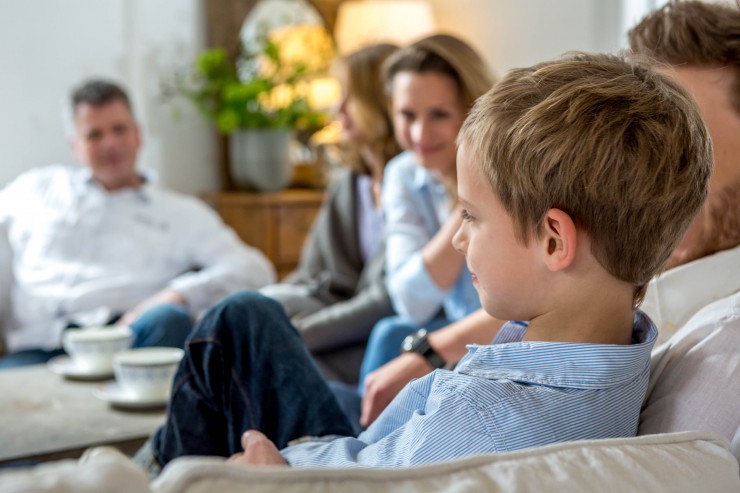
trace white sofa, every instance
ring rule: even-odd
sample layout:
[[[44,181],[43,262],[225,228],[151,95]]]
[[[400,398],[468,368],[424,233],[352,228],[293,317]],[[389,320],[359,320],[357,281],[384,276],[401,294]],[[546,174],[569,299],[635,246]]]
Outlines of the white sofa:
[[[223,459],[184,457],[171,462],[156,480],[149,482],[145,473],[129,459],[112,449],[104,448],[92,449],[79,461],[62,461],[0,475],[0,493],[56,492],[112,492],[192,493],[279,492],[283,493],[351,491],[355,493],[512,491],[523,492],[678,492],[705,493],[740,492],[740,292],[703,309],[663,347],[653,355],[653,367],[646,406],[641,415],[640,436],[633,438],[571,442],[502,454],[482,455],[436,465],[393,470],[250,468],[224,463]],[[721,302],[727,316],[718,321],[706,315]],[[720,433],[701,431],[669,432],[693,427],[710,429]]]
[[[366,493],[491,492],[626,492],[719,493],[740,491],[738,464],[728,449],[727,440],[707,432],[684,432],[623,439],[598,440],[566,443],[502,454],[482,455],[435,465],[391,470],[250,468],[227,463],[217,458],[180,458],[168,465],[156,480],[148,483],[146,474],[127,458],[111,448],[92,449],[79,461],[62,461],[0,476],[0,491],[7,493],[53,492],[58,493],[235,493],[239,492],[322,493],[343,492]]]

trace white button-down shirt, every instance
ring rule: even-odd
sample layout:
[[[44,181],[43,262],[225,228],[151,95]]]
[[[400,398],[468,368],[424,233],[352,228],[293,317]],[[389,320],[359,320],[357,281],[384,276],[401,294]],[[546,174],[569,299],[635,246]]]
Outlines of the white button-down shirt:
[[[14,283],[11,289],[12,310],[5,337],[10,350],[59,347],[61,330],[69,323],[102,324],[166,287],[184,294],[194,315],[231,292],[242,289],[260,287],[275,280],[274,268],[261,252],[242,243],[211,209],[195,198],[160,189],[150,184],[109,193],[92,179],[87,169],[56,165],[32,170],[22,175],[0,192],[0,229],[7,235],[13,256],[12,263]]]
[[[654,278],[649,284],[645,299],[640,308],[651,318],[658,328],[659,334],[656,347],[666,341],[696,313],[705,306],[715,301],[726,297],[740,290],[740,246],[733,249],[723,251],[671,269]]]

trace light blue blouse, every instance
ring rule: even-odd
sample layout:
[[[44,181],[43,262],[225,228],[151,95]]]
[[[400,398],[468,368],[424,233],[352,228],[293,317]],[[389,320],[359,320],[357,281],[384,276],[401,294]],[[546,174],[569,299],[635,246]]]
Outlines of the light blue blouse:
[[[464,265],[452,289],[444,290],[438,287],[431,278],[422,260],[422,249],[438,231],[453,211],[454,205],[443,185],[428,171],[416,163],[413,153],[404,152],[390,161],[386,167],[382,192],[382,203],[386,228],[386,282],[393,305],[397,313],[420,324],[427,322],[443,308],[449,321],[456,321],[480,308],[480,301],[471,281],[470,273]]]

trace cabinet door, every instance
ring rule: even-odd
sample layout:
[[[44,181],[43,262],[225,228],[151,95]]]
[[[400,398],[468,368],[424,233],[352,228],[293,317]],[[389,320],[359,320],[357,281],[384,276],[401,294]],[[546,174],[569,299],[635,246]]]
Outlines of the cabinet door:
[[[323,191],[307,190],[287,190],[279,193],[261,194],[234,192],[205,194],[203,198],[214,206],[226,224],[230,226],[244,242],[262,250],[274,264],[280,278],[284,277],[296,267],[300,259],[300,253],[323,200]]]

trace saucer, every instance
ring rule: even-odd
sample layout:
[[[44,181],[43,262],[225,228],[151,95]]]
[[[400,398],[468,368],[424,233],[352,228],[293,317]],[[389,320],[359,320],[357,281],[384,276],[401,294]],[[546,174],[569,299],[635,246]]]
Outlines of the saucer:
[[[82,380],[101,380],[110,378],[114,375],[112,368],[104,369],[91,369],[78,366],[68,355],[61,355],[51,359],[47,362],[47,366],[52,372],[71,379]]]
[[[109,403],[114,406],[133,409],[141,409],[161,407],[165,407],[168,401],[168,396],[160,397],[140,397],[132,394],[126,391],[116,382],[111,382],[100,385],[92,390],[93,395],[98,398]]]

